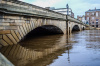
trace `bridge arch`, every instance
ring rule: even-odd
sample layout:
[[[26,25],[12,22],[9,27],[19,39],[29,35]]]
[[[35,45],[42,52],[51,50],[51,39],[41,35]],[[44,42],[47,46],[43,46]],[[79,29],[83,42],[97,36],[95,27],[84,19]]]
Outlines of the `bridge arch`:
[[[41,25],[43,26],[39,26],[30,31],[28,34],[26,34],[25,38],[29,38],[37,36],[46,35],[61,34],[64,34],[62,30],[58,27],[54,25]]]
[[[84,28],[83,26],[82,30],[86,29]]]
[[[76,31],[80,31],[80,27],[78,25],[74,25],[72,28],[71,32]]]
[[[66,21],[61,20],[47,19],[44,20],[43,18],[37,18],[39,19],[35,18],[31,18],[31,20],[29,21],[24,21],[20,23],[21,22],[16,22],[13,26],[12,28],[12,25],[9,26],[9,31],[8,29],[5,34],[5,31],[3,32],[4,34],[0,35],[0,39],[1,37],[0,42],[0,43],[2,46],[6,46],[16,44],[22,40],[22,38],[23,40],[25,36],[32,31],[40,28],[43,29],[45,29],[47,32],[49,30],[49,32],[52,32],[56,34],[57,33],[62,33],[66,34]],[[49,28],[47,27],[51,27],[53,27],[49,29]],[[14,26],[16,28],[13,28]],[[56,29],[57,32],[55,32]],[[48,30],[46,29],[48,28]]]

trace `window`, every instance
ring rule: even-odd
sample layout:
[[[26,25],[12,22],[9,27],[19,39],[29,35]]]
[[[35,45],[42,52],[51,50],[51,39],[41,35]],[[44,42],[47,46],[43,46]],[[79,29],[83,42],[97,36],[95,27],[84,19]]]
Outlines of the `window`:
[[[89,13],[86,14],[89,15]]]
[[[94,22],[91,23],[94,24]]]
[[[87,17],[87,20],[89,20],[89,17]]]
[[[96,19],[96,21],[97,23],[99,19]]]
[[[94,15],[94,13],[91,14]]]
[[[94,27],[94,25],[91,26]]]
[[[87,24],[89,24],[87,20],[86,23]]]
[[[96,25],[98,25],[98,22],[96,22]]]
[[[98,27],[98,25],[95,26]]]
[[[94,20],[94,17],[91,18]]]
[[[96,12],[96,17],[98,17],[98,12]]]

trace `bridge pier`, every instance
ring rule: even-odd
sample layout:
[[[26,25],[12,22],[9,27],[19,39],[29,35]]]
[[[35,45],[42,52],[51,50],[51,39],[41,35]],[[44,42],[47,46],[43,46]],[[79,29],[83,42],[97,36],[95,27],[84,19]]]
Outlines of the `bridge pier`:
[[[70,35],[71,31],[70,21],[68,21],[67,24],[67,35]]]

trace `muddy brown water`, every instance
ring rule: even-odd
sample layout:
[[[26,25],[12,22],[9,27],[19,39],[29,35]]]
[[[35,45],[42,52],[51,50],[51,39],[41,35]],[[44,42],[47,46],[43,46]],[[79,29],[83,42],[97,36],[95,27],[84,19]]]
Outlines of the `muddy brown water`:
[[[70,35],[57,35],[43,36],[32,38],[25,40],[21,42],[16,45],[15,45],[4,47],[1,48],[0,51],[2,54],[16,66],[100,66],[100,30],[84,30],[86,31],[76,32],[75,32]]]

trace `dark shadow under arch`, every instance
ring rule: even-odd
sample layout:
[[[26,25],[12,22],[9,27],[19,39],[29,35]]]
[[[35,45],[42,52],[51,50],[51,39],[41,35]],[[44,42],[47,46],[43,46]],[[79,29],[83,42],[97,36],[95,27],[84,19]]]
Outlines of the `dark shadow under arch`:
[[[63,32],[60,28],[53,25],[45,25],[38,27],[34,29],[25,36],[24,39],[26,38],[30,38],[39,36],[50,35],[59,34],[63,34]]]
[[[84,26],[82,29],[83,30],[85,30]]]
[[[80,29],[78,25],[76,25],[72,28],[72,32],[75,31],[80,31]]]

